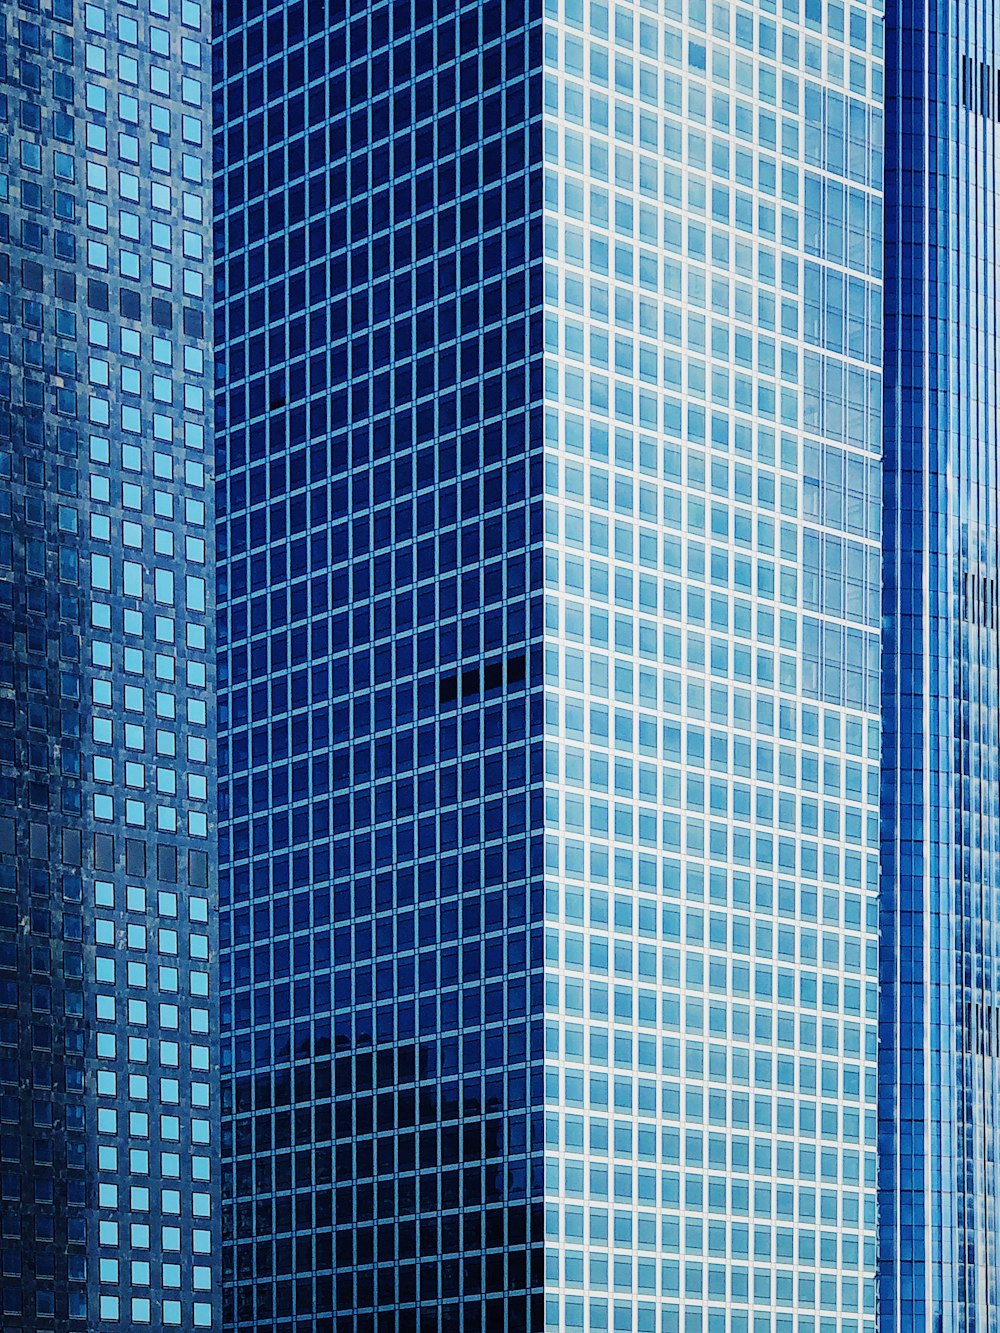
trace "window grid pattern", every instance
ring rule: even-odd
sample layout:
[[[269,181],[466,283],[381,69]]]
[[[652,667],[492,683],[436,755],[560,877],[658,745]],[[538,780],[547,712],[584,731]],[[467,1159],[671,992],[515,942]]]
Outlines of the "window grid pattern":
[[[546,1153],[545,1328],[635,1330],[874,1330],[875,1282],[881,359],[881,17],[876,7],[675,2],[609,6],[552,0],[545,22]]]
[[[0,302],[0,455],[6,506],[0,518],[0,585],[11,614],[3,648],[0,814],[0,924],[4,952],[0,994],[3,1328],[211,1327],[219,1298],[217,1220],[219,1132],[208,1052],[216,1039],[214,841],[208,759],[212,731],[209,542],[212,531],[211,455],[206,450],[207,371],[206,10],[192,0],[72,5],[59,0],[49,9],[28,2],[4,10],[0,89],[7,132],[1,141],[0,220],[5,245]]]
[[[288,1331],[331,1320],[338,1329],[530,1327],[538,1322],[541,1052],[540,1011],[540,656],[540,397],[539,176],[539,33],[524,4],[229,5],[216,31],[217,303],[220,630],[219,634],[224,1116],[226,1126],[224,1327]]]

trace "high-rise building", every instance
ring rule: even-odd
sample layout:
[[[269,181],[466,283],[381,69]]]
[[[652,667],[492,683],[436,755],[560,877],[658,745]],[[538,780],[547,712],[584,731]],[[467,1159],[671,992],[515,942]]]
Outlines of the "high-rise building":
[[[215,283],[209,253],[209,26],[205,0],[11,0],[0,31],[0,1329],[573,1330],[649,1333],[823,1333],[971,1328],[996,1316],[997,901],[1000,849],[993,136],[1000,103],[994,15],[985,8],[888,7],[817,0],[356,0],[347,4],[220,0],[214,17]],[[216,306],[216,467],[208,428],[209,290]],[[216,723],[222,837],[213,826]],[[220,705],[215,715],[216,539]],[[883,46],[889,53],[883,169]]]
[[[886,15],[885,436],[882,889],[880,1096],[880,1324],[885,1333],[929,1326],[950,1330],[985,1327],[998,1318],[998,1164],[995,1146],[1000,1090],[998,1009],[1000,848],[998,696],[996,125],[1000,114],[996,13],[991,5],[895,5]]]
[[[226,1263],[226,1328],[509,1329],[871,1333],[875,1322],[881,495],[882,17],[876,5],[579,1],[233,4],[221,11],[216,36],[216,124],[220,723]]]
[[[536,1327],[542,1283],[542,511],[541,24],[523,1],[501,5],[225,5],[216,34],[217,358],[225,389],[216,402],[219,491],[219,680],[224,1118],[232,1139],[226,1164],[226,1327],[269,1329],[368,1327],[375,1309],[395,1327]]]
[[[213,502],[206,419],[209,397],[209,13],[200,0],[10,0],[0,14],[0,908],[0,1324],[6,1332],[217,1327],[219,1118],[211,1051],[217,1041],[213,791],[209,763],[213,737],[211,585]]]
[[[546,1327],[644,1330],[873,1330],[875,1321],[877,961],[880,562],[882,106],[881,16],[873,6],[674,3],[609,7],[567,2],[546,21],[545,727],[546,871]]]

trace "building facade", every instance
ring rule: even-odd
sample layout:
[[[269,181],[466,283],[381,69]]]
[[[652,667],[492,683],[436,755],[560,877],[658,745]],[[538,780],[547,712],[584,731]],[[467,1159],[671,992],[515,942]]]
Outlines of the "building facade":
[[[873,1330],[875,1323],[881,376],[882,63],[880,14],[870,6],[688,4],[552,6],[545,20],[545,277],[546,1323],[548,1329]]]
[[[1000,870],[997,603],[997,300],[996,231],[997,15],[992,6],[893,6],[886,12],[885,469],[881,1026],[880,1087],[880,1318],[883,1329],[982,1327],[997,1319],[998,1169],[994,1143],[999,1089],[997,1071],[998,889]]]
[[[171,0],[20,0],[3,11],[0,96],[0,1327],[8,1328],[535,1329],[662,1333],[843,1333],[977,1325],[995,1316],[998,794],[994,142],[1000,95],[993,12],[814,1],[357,0],[353,3]],[[215,318],[215,457],[208,423],[211,291]],[[209,40],[213,37],[214,159],[209,167]],[[216,277],[209,256],[210,172],[214,172]]]
[[[542,883],[541,730],[541,24],[525,5],[232,5],[224,8],[216,36],[217,354],[226,389],[216,402],[219,488],[219,674],[224,1116],[227,1124],[225,1328],[371,1328],[375,1310],[394,1327],[536,1327],[541,1316]]]
[[[0,937],[0,1320],[3,1330],[217,1327],[219,1110],[210,1051],[217,1042],[214,828],[209,760],[214,732],[210,561],[214,522],[207,412],[209,397],[209,13],[197,0],[150,0],[149,4],[23,0],[0,14]]]
[[[812,4],[439,4],[229,5],[216,31],[218,448],[220,487],[220,755],[228,1327],[446,1328],[873,1330],[875,1318],[881,426],[882,22],[874,7]]]

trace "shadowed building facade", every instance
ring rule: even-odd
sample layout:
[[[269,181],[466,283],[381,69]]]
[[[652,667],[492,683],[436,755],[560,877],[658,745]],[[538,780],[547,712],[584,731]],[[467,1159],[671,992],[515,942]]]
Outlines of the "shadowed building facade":
[[[220,7],[216,35],[217,421],[224,1028],[222,1066],[227,1123],[225,1327],[245,1329],[346,1328],[392,1327],[532,1327],[540,1317],[542,1025],[541,956],[541,313],[540,24],[524,5],[297,5]]]

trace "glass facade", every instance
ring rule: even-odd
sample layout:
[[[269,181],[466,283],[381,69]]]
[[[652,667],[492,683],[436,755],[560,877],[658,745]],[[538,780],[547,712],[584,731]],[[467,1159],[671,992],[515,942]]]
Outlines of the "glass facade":
[[[208,1327],[217,1324],[219,1124],[210,1050],[217,1040],[214,882],[215,842],[209,758],[213,733],[210,556],[214,514],[205,420],[208,398],[208,13],[196,0],[19,1],[0,13],[0,897],[0,1325],[6,1330]]]
[[[541,1316],[542,872],[541,24],[524,3],[319,3],[231,3],[218,11],[215,39],[217,307],[219,530],[219,756],[225,1166],[225,1328],[403,1329],[537,1327]]]
[[[882,119],[881,17],[876,7],[808,4],[606,4],[550,0],[545,17],[545,907],[546,985],[545,1328],[599,1330],[874,1330],[875,1319],[880,560]]]
[[[994,160],[1000,93],[997,18],[989,8],[799,0],[219,0],[210,19],[205,0],[12,0],[0,16],[0,1326],[6,1330],[150,1328],[776,1333],[972,1328],[996,1316],[997,917],[1000,864]]]
[[[875,1314],[882,219],[882,19],[875,7],[808,4],[467,4],[229,5],[215,30],[220,742],[227,1327],[293,1329],[335,1315],[337,1328],[509,1328],[873,1330]]]
[[[997,927],[1000,844],[998,781],[996,262],[996,122],[1000,112],[996,12],[992,6],[892,5],[887,8],[885,427],[885,615],[880,1106],[880,1313],[883,1329],[984,1327],[997,1318],[998,1167],[994,1143],[998,1101],[996,990],[1000,957]]]

